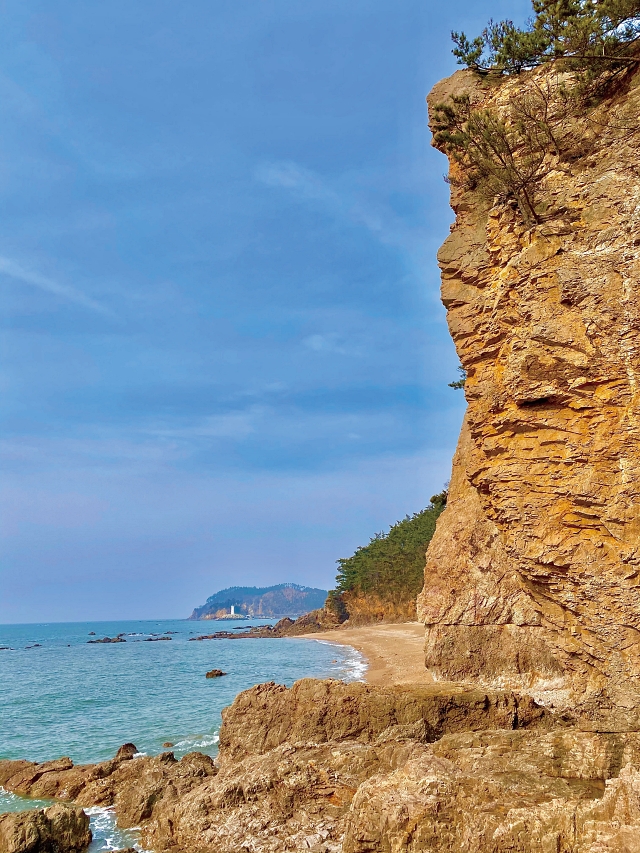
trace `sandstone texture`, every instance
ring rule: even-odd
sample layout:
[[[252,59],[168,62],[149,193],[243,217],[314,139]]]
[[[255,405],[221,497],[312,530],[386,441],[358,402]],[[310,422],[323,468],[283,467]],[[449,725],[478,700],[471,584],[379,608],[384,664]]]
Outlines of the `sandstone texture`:
[[[497,729],[509,749],[509,733],[547,735],[566,724],[530,698],[507,691],[485,691],[450,685],[395,689],[375,688],[364,684],[304,679],[289,689],[271,682],[241,693],[224,713],[218,761],[195,752],[177,761],[170,751],[154,757],[139,756],[133,743],[122,746],[113,760],[94,765],[76,766],[67,758],[40,764],[23,761],[0,761],[0,786],[23,796],[59,798],[83,806],[114,806],[121,827],[141,827],[143,844],[150,849],[228,853],[232,851],[339,850],[348,825],[353,846],[362,821],[369,818],[353,811],[354,797],[364,783],[376,779],[376,786],[419,757],[432,756],[432,744],[446,736],[464,735],[463,748],[469,750],[470,730]],[[606,745],[598,746],[603,756],[598,768],[599,778],[608,771],[619,751]],[[592,791],[590,784],[577,787],[576,800]],[[496,751],[503,755],[506,749],[502,741]]]
[[[340,594],[341,602],[348,616],[348,626],[355,626],[382,623],[401,623],[416,620],[416,604],[415,599],[394,601],[389,598],[383,598],[374,594],[358,594],[353,591],[346,591]]]
[[[81,808],[60,804],[56,804],[46,809],[0,815],[0,853],[82,853],[89,847],[92,837],[89,827],[89,818]]]
[[[426,665],[437,678],[527,689],[554,704],[580,705],[585,721],[622,730],[639,725],[640,693],[640,397],[640,75],[638,71],[588,115],[574,117],[571,131],[574,154],[564,160],[549,154],[548,169],[538,188],[540,223],[528,229],[516,208],[503,202],[487,203],[455,179],[451,191],[456,220],[439,254],[443,297],[451,333],[467,377],[465,388],[468,408],[454,463],[448,503],[428,552],[424,589],[418,601],[418,617],[426,624]],[[492,85],[464,70],[437,85],[429,96],[430,109],[453,94],[468,93],[473,102],[503,111],[528,79],[545,83],[545,70]],[[452,177],[460,172],[454,161]]]

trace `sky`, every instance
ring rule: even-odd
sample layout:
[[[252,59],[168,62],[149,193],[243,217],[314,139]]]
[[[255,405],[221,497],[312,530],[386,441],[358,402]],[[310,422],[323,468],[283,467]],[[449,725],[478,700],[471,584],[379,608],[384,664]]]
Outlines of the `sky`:
[[[337,561],[404,516],[422,509],[450,476],[451,460],[464,410],[464,394],[449,388],[458,364],[440,300],[436,252],[451,224],[445,158],[431,148],[424,97],[435,82],[456,70],[449,35],[452,28],[476,35],[490,17],[524,20],[529,3],[484,0],[169,0],[2,0],[0,35],[0,622],[78,621],[87,619],[185,617],[215,591],[228,586],[295,582],[328,589],[333,585]]]

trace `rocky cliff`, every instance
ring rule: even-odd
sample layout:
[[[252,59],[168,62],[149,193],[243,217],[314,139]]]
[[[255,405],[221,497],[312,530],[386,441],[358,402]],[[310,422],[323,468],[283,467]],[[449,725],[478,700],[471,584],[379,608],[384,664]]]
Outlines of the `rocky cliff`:
[[[548,702],[580,705],[583,719],[623,729],[640,724],[640,397],[640,77],[637,70],[597,105],[565,121],[568,154],[562,158],[550,150],[537,188],[539,223],[526,225],[516,206],[503,201],[487,202],[460,177],[460,166],[453,161],[451,202],[457,218],[438,256],[449,327],[467,377],[465,388],[468,407],[454,462],[449,501],[428,552],[424,586],[417,609],[427,628],[426,663],[438,678],[531,689]],[[437,85],[428,98],[430,109],[454,96],[469,95],[471,103],[504,114],[525,85],[547,86],[552,71],[544,69],[494,84],[464,70]]]

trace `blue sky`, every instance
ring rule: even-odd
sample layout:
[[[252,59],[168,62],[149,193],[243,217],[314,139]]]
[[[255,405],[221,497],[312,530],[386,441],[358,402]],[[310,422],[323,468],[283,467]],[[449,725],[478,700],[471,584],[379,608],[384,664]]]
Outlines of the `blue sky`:
[[[0,33],[0,267],[2,420],[0,622],[185,616],[217,588],[294,581],[327,588],[334,581],[335,561],[405,514],[420,510],[448,477],[465,399],[446,385],[455,378],[457,361],[441,305],[435,254],[451,223],[443,157],[430,148],[424,97],[433,84],[456,69],[448,38],[451,28],[477,33],[489,17],[524,19],[529,3],[410,0],[133,0],[111,2],[4,0]]]

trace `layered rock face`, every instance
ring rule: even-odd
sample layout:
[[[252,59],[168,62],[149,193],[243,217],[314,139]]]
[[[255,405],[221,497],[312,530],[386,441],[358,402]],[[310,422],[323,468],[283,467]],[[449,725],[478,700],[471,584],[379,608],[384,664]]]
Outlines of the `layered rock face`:
[[[549,169],[539,186],[541,224],[527,228],[516,208],[504,203],[491,205],[455,180],[451,192],[456,221],[438,256],[449,327],[468,378],[465,386],[468,408],[454,464],[448,503],[428,552],[424,589],[417,610],[427,627],[426,663],[437,678],[530,689],[549,702],[580,703],[583,721],[622,729],[637,726],[640,706],[640,248],[640,73],[587,116],[576,117],[571,131],[578,155],[564,161],[549,155]],[[469,72],[460,72],[435,87],[429,97],[430,109],[453,94],[469,93],[472,101],[504,112],[523,81],[518,77],[493,88]]]
[[[568,756],[576,742],[562,733],[562,722],[532,700],[506,691],[481,691],[454,685],[393,689],[305,678],[289,689],[272,683],[258,686],[239,695],[224,715],[218,762],[196,752],[177,761],[171,752],[154,757],[138,757],[132,744],[122,748],[112,761],[77,767],[67,758],[40,764],[23,761],[0,761],[0,785],[20,795],[72,800],[79,806],[114,806],[121,827],[141,826],[143,844],[148,849],[221,853],[313,850],[319,853],[372,850],[388,850],[388,838],[393,832],[407,838],[405,823],[414,819],[406,808],[384,810],[390,824],[370,826],[371,794],[409,775],[412,779],[426,767],[446,769],[441,781],[459,810],[469,806],[460,799],[470,783],[481,789],[481,777],[493,764],[496,791],[513,787],[515,766],[504,754],[522,752],[522,786],[532,785],[544,764],[547,776],[535,780],[537,802],[544,803],[552,796],[571,805],[601,798],[605,779],[617,768],[622,752],[640,752],[640,746],[590,734],[581,744],[580,753],[597,754],[595,762]],[[548,738],[547,757],[531,769],[532,736]],[[393,850],[426,850],[431,848],[404,845]],[[478,797],[477,809],[486,808],[486,798]],[[566,781],[581,773],[587,781]],[[491,734],[479,734],[486,726],[495,729]]]

